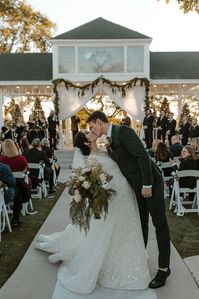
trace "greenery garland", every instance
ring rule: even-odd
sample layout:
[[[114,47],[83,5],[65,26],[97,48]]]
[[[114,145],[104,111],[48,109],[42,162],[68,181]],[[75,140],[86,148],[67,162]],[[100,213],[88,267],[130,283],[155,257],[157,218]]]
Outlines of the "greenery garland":
[[[149,95],[149,80],[146,78],[138,78],[136,77],[130,80],[125,84],[122,85],[112,81],[102,76],[96,79],[90,83],[82,85],[77,85],[68,80],[64,80],[63,78],[52,80],[53,86],[53,91],[55,95],[54,102],[55,112],[58,116],[59,114],[59,100],[58,89],[58,85],[62,83],[65,85],[66,89],[73,88],[78,90],[78,95],[84,96],[86,91],[90,89],[93,93],[94,88],[101,82],[108,85],[111,89],[113,94],[120,92],[122,93],[122,97],[126,97],[126,90],[130,89],[138,83],[142,86],[144,85],[145,87],[145,105],[144,110],[146,110],[146,107],[149,107],[149,100],[150,102]]]

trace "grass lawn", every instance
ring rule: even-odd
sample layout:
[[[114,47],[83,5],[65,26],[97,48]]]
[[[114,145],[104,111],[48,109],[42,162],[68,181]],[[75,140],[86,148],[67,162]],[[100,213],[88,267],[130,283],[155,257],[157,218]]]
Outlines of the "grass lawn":
[[[181,217],[177,216],[174,212],[169,210],[168,208],[169,204],[167,202],[166,207],[167,216],[170,232],[170,234],[171,240],[174,245],[182,258],[188,257],[196,255],[199,255],[199,215],[196,213],[188,213]]]
[[[34,237],[45,220],[65,188],[65,184],[58,183],[58,187],[55,193],[49,194],[49,198],[42,199],[32,199],[34,208],[38,213],[34,215],[26,215],[24,218],[22,215],[21,219],[23,223],[20,227],[13,229],[12,233],[9,233],[7,229],[2,232],[2,240],[0,244],[0,287],[4,284],[9,277],[15,270],[23,257]]]

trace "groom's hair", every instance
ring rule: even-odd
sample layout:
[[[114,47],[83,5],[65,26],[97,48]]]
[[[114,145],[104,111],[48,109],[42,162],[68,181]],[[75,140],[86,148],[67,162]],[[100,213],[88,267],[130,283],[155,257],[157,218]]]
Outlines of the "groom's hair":
[[[99,110],[96,110],[98,111],[94,111],[89,117],[88,116],[87,123],[91,122],[96,123],[97,118],[98,119],[105,123],[108,123],[108,119],[104,112],[103,112]]]

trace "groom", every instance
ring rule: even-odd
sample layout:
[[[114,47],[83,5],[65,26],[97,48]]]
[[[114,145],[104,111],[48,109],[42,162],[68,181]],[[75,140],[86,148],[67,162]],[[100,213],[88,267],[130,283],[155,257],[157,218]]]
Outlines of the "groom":
[[[159,255],[159,268],[157,273],[153,280],[149,284],[149,288],[158,288],[163,286],[166,282],[167,277],[170,275],[169,263],[170,259],[170,246],[169,231],[165,213],[164,188],[161,172],[149,157],[142,143],[134,131],[134,130],[126,126],[116,126],[109,123],[105,114],[101,111],[94,111],[89,117],[87,121],[90,125],[92,132],[99,137],[105,134],[109,143],[108,152],[112,159],[116,161],[121,171],[131,186],[135,191],[138,203],[145,246],[147,245],[148,237],[148,228],[149,212],[151,216],[153,224],[156,230],[156,237],[158,245]]]

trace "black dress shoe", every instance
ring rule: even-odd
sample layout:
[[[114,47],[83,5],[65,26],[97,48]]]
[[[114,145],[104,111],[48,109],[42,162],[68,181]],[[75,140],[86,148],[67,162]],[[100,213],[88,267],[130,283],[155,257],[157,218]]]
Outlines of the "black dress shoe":
[[[55,192],[57,191],[53,188],[50,188],[48,192],[50,194]]]
[[[153,289],[161,287],[165,285],[167,279],[171,272],[169,268],[168,267],[167,271],[164,271],[159,269],[156,275],[153,280],[149,283],[149,288],[153,288]]]
[[[11,222],[11,227],[13,228],[21,226],[21,225],[23,222],[16,219],[12,219]]]

